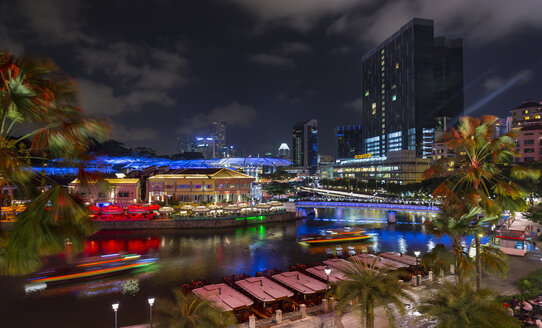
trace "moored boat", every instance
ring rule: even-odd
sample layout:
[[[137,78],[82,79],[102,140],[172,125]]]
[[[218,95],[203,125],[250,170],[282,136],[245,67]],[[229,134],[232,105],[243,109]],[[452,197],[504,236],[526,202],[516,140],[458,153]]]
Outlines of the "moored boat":
[[[322,234],[308,235],[302,236],[300,242],[304,244],[311,245],[333,244],[349,242],[356,242],[368,240],[372,238],[372,236],[366,233],[364,229],[360,228],[356,228],[344,227],[346,228],[332,229],[327,230]]]

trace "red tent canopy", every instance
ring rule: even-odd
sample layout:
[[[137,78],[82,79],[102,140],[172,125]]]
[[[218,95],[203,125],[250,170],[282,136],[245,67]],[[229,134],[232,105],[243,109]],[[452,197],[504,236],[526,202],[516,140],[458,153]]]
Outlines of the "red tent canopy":
[[[147,207],[142,206],[138,205],[132,205],[127,208],[127,212],[130,213],[144,213],[148,212],[148,211]]]
[[[101,210],[103,214],[120,214],[124,213],[124,210],[118,206],[114,205],[110,205],[110,206],[103,207]]]
[[[92,213],[96,214],[100,212],[101,210],[100,208],[94,205],[90,205],[88,208]]]
[[[157,210],[161,208],[159,205],[152,204],[148,206],[147,205],[147,210]]]

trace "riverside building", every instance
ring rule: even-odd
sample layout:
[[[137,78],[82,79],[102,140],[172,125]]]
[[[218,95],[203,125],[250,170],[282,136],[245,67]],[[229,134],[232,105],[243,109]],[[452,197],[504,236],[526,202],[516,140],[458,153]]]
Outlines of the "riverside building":
[[[148,202],[159,201],[165,202],[167,198],[174,197],[184,203],[195,203],[199,204],[208,202],[217,203],[250,201],[251,197],[251,186],[255,179],[248,175],[235,171],[224,168],[194,168],[180,170],[170,173],[159,174],[152,176],[147,179]]]
[[[316,173],[318,166],[318,136],[317,119],[312,119],[307,121],[297,123],[292,129],[293,145],[293,151],[292,155],[294,164],[296,167],[311,174],[312,175]]]

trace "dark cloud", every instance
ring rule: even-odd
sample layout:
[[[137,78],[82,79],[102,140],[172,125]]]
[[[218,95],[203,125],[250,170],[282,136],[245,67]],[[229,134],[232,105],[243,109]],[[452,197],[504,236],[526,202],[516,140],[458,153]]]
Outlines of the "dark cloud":
[[[421,0],[399,0],[387,2],[384,5],[376,8],[361,6],[360,10],[345,12],[328,27],[328,34],[339,34],[350,33],[357,36],[360,40],[371,44],[380,43],[413,17],[429,18],[435,20],[437,33],[443,33],[465,38],[471,41],[485,43],[509,36],[527,28],[542,28],[542,21],[538,18],[542,8],[542,1],[532,0],[510,1],[506,0],[480,1],[465,0],[445,1]]]
[[[224,121],[229,128],[233,128],[246,127],[253,123],[257,116],[256,110],[250,106],[241,104],[236,101],[234,101],[225,106],[214,107],[209,113],[198,113],[189,118],[183,120],[181,126],[177,130],[178,133],[183,134],[199,133],[206,132],[210,122],[216,120]]]
[[[483,82],[483,86],[487,91],[492,92],[502,87],[511,81],[517,80],[516,84],[520,85],[528,82],[532,80],[534,73],[530,70],[526,69],[516,73],[509,77],[505,77],[494,75],[488,78]]]
[[[287,57],[275,54],[260,53],[250,57],[250,60],[255,63],[263,65],[268,66],[279,68],[292,68],[296,65],[293,60]]]

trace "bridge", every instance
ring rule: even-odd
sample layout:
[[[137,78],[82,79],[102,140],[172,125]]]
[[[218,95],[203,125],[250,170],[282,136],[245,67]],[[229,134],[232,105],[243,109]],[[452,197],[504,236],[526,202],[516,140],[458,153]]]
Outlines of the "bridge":
[[[377,203],[342,202],[320,201],[299,201],[295,204],[297,208],[349,208],[368,209],[391,210],[405,211],[428,212],[438,212],[439,208],[435,206],[403,204]]]

